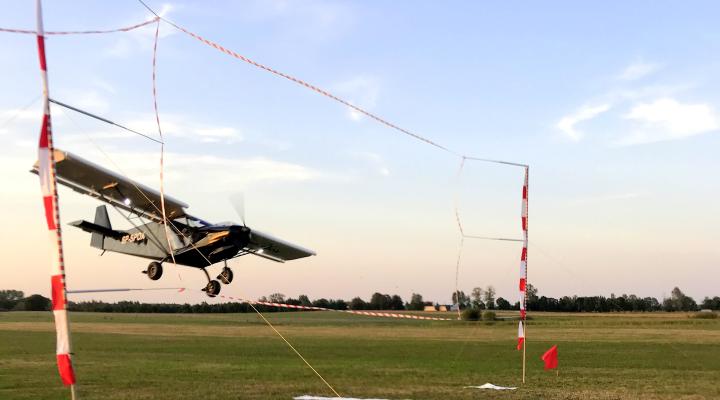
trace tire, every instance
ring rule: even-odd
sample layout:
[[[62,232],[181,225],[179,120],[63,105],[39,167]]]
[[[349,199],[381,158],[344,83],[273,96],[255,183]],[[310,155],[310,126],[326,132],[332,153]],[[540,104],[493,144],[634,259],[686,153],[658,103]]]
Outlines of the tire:
[[[161,278],[163,273],[163,269],[161,264],[157,262],[151,262],[148,267],[147,272],[148,277],[152,280],[157,280]]]
[[[206,286],[204,290],[208,296],[213,297],[217,296],[220,292],[221,287],[220,282],[219,282],[215,280],[211,280]]]
[[[230,268],[226,267],[224,267],[221,273],[221,274],[218,275],[217,279],[218,279],[224,284],[230,284],[233,280],[233,272]]]

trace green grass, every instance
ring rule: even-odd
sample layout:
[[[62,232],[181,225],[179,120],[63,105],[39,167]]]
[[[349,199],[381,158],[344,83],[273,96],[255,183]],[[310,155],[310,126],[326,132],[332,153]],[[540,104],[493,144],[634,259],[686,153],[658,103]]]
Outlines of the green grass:
[[[720,320],[693,319],[684,314],[534,314],[528,326],[527,384],[521,385],[521,353],[515,350],[517,322],[440,322],[384,319],[321,312],[265,314],[307,359],[343,396],[364,398],[415,399],[705,399],[720,399]],[[78,387],[81,399],[286,399],[305,394],[332,396],[328,389],[260,318],[251,314],[177,315],[73,313],[71,317]],[[67,399],[69,391],[60,384],[54,361],[54,334],[51,313],[0,313],[0,399]],[[553,344],[559,345],[560,375],[543,370],[539,356]],[[521,387],[515,392],[489,392],[462,388],[487,382]]]

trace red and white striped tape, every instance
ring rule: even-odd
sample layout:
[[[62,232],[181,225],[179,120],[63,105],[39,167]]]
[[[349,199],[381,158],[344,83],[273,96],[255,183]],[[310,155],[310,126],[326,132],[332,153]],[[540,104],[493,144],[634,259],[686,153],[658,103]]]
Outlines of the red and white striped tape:
[[[52,31],[44,32],[44,35],[65,35],[88,34],[101,34],[121,32],[127,32],[156,22],[160,18],[156,17],[152,19],[141,23],[126,27],[106,30],[97,30],[75,31]],[[27,34],[38,34],[38,31],[18,29],[4,28],[0,28],[0,32]]]
[[[62,238],[60,223],[52,131],[49,102],[47,66],[46,60],[41,3],[37,0],[37,42],[43,89],[43,108],[44,112],[41,127],[38,152],[40,185],[42,192],[45,215],[52,250],[51,279],[51,287],[52,307],[56,329],[56,353],[58,369],[63,383],[72,386],[75,382],[75,377],[70,356],[71,352],[69,326],[66,308],[66,290]]]
[[[520,267],[519,292],[520,296],[520,311],[521,321],[519,327],[519,335],[521,332],[523,336],[519,336],[524,342],[524,328],[522,323],[526,318],[527,284],[527,275],[528,231],[528,200],[529,178],[529,167],[525,167],[524,183],[522,193],[521,221],[523,233],[523,245],[521,254]],[[521,346],[519,341],[518,348]]]
[[[371,311],[345,310],[339,310],[320,307],[296,305],[259,301],[255,301],[222,295],[216,297],[253,304],[256,305],[262,305],[272,307],[292,309],[318,311],[328,311],[351,314],[377,317],[392,318],[421,320],[444,321],[453,321],[455,319],[435,317],[431,317],[409,314],[394,313]]]

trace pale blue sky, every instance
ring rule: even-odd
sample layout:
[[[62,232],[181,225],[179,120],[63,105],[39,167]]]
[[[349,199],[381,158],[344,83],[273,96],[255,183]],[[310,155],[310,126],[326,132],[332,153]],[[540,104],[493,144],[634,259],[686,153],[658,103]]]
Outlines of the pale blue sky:
[[[720,211],[717,149],[720,144],[720,32],[717,28],[717,2],[521,2],[309,1],[149,2],[174,21],[255,60],[311,82],[415,132],[465,154],[531,163],[531,238],[529,278],[545,295],[631,293],[661,297],[677,285],[696,298],[717,295]],[[239,191],[246,192],[249,224],[318,251],[318,257],[284,265],[245,259],[233,263],[241,281],[225,293],[255,297],[275,291],[319,297],[368,296],[374,290],[397,292],[406,298],[415,290],[432,300],[447,301],[453,288],[457,236],[452,208],[456,192],[457,159],[362,117],[311,91],[230,58],[163,24],[159,49],[159,104],[168,142],[167,192],[191,204],[190,212],[213,221],[236,219],[226,198]],[[33,36],[2,34],[0,39],[0,134],[3,177],[2,208],[14,210],[7,219],[21,228],[1,232],[3,286],[47,293],[38,183],[26,171],[35,159],[39,103],[8,123],[4,122],[40,94]],[[47,42],[52,96],[154,134],[150,70],[153,27],[133,32],[96,36],[50,37]],[[60,146],[157,187],[157,146],[55,108],[56,140]],[[474,233],[519,236],[520,169],[469,163],[460,183],[460,202],[466,226]],[[140,273],[145,261],[114,255],[98,258],[85,233],[66,229],[70,284],[78,287],[151,286]],[[139,2],[46,1],[46,30],[100,29],[130,25],[150,18]],[[514,244],[469,243],[463,261],[461,289],[493,283],[501,296],[515,300],[519,250]],[[34,2],[0,1],[0,27],[34,28]],[[94,203],[66,190],[61,191],[64,222],[92,217]],[[202,276],[193,269],[167,273],[166,283],[202,287]],[[14,246],[19,235],[30,240]]]

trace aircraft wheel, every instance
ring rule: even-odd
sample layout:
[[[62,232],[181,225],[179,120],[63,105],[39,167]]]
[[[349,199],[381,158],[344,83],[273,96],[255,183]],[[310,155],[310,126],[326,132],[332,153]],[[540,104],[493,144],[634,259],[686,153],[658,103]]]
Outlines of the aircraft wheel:
[[[224,284],[230,284],[233,280],[233,272],[230,268],[226,267],[224,267],[222,271],[218,276],[217,279],[218,279]]]
[[[203,290],[204,291],[205,291],[208,296],[213,297],[217,296],[220,292],[221,287],[219,282],[215,280],[210,280],[206,286]]]
[[[151,262],[148,267],[147,271],[146,272],[148,276],[151,280],[156,280],[160,279],[163,273],[163,269],[161,264],[157,262]]]

